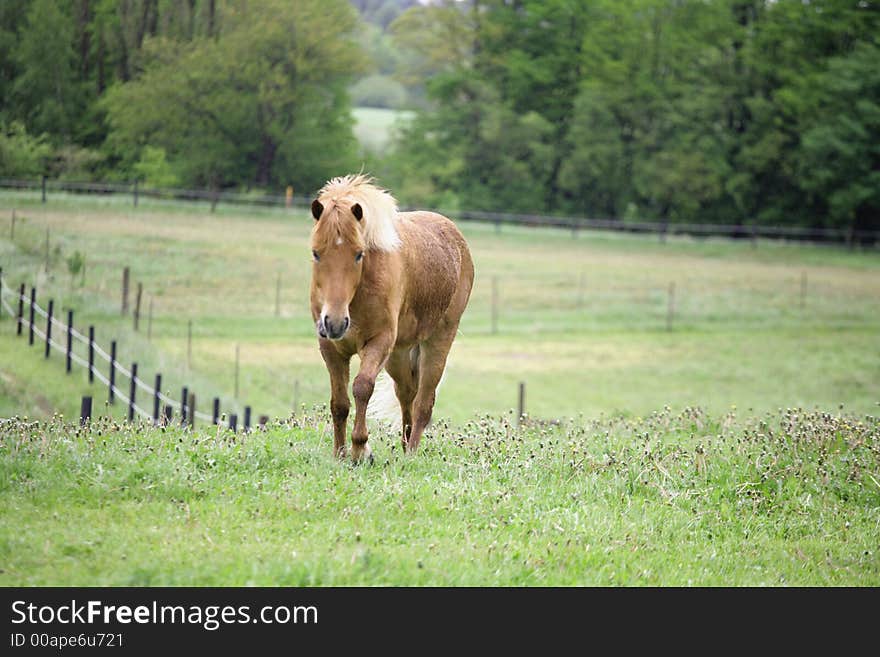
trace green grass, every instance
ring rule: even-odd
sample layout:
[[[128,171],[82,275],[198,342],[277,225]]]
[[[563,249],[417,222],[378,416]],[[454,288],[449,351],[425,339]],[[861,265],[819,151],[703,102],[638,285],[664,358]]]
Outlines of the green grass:
[[[358,107],[353,110],[354,124],[353,128],[355,136],[364,149],[374,152],[381,152],[390,142],[397,126],[403,121],[409,120],[413,115],[412,111],[365,107]]]
[[[206,426],[189,431],[114,424],[126,409],[106,406],[103,386],[90,386],[80,369],[67,376],[59,353],[44,360],[42,346],[28,347],[7,318],[0,322],[0,418],[0,450],[0,583],[7,585],[216,585],[275,584],[532,585],[879,585],[880,463],[877,403],[880,398],[880,260],[876,252],[800,245],[671,239],[664,245],[645,237],[518,228],[463,224],[477,266],[476,284],[437,404],[435,423],[416,458],[403,458],[395,437],[373,427],[374,467],[350,467],[331,458],[331,430],[326,411],[328,382],[308,312],[310,218],[304,212],[203,206],[146,200],[135,210],[127,199],[54,196],[43,206],[35,193],[1,193],[0,198],[0,262],[8,285],[37,284],[42,303],[51,296],[62,311],[73,307],[79,329],[94,323],[101,345],[117,339],[122,364],[137,360],[143,380],[162,371],[165,391],[176,398],[184,383],[197,392],[201,411],[218,395],[226,411],[240,412],[245,403],[276,418],[268,431],[232,438]],[[141,331],[120,314],[119,288],[124,265],[145,285]],[[72,425],[82,394],[95,394],[97,421],[88,433]],[[529,427],[510,426],[519,381],[525,382]],[[86,256],[85,283],[69,280],[64,259],[77,250]],[[235,344],[241,351],[240,395],[232,394]],[[497,334],[491,331],[492,279],[498,282]],[[672,331],[666,327],[669,282],[676,282]],[[44,268],[45,229],[50,228],[50,270]],[[16,239],[7,239],[12,207],[17,211]],[[187,322],[193,321],[192,359],[187,363]],[[151,338],[145,335],[149,299],[154,311]],[[275,314],[275,284],[282,280],[280,314]]]
[[[736,585],[877,586],[880,582],[880,424],[876,418],[789,410],[749,420],[736,415],[710,416],[694,408],[675,413],[666,409],[639,420],[612,418],[519,429],[502,420],[479,419],[457,428],[436,424],[417,457],[403,457],[393,436],[374,435],[377,462],[372,467],[341,464],[330,455],[329,429],[323,415],[302,417],[247,436],[97,423],[89,432],[61,422],[33,423],[6,420],[0,427],[0,562],[0,583],[7,585]]]

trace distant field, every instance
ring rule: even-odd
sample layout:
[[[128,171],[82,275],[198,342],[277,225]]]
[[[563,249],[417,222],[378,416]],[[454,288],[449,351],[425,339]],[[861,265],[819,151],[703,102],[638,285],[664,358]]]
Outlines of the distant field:
[[[353,129],[356,137],[362,146],[368,151],[379,152],[386,147],[391,138],[396,125],[411,118],[414,113],[409,111],[366,107],[357,107],[352,111],[355,121]]]
[[[699,407],[718,414],[735,407],[760,413],[793,406],[875,413],[880,395],[880,257],[877,253],[763,242],[755,249],[748,243],[672,239],[663,245],[651,238],[583,232],[576,239],[564,231],[462,224],[477,264],[476,284],[437,404],[437,415],[459,423],[481,415],[501,416],[515,407],[518,382],[526,382],[526,409],[531,416],[548,420],[616,414],[643,416],[663,407]],[[135,210],[128,199],[67,199],[61,195],[43,207],[34,195],[0,194],[0,265],[9,284],[37,284],[42,302],[52,295],[59,307],[76,309],[78,327],[95,323],[101,344],[118,339],[122,364],[137,360],[144,380],[161,370],[167,392],[176,397],[183,384],[196,391],[205,411],[212,396],[221,396],[224,410],[240,411],[246,402],[258,413],[286,417],[296,406],[327,403],[328,383],[308,311],[310,218],[303,211],[249,210],[220,206],[215,215],[204,206],[144,202]],[[81,371],[66,378],[58,356],[46,363],[37,349],[29,351],[4,319],[0,333],[0,412],[45,416],[53,408],[71,417],[88,386]],[[147,342],[145,319],[138,334],[119,313],[122,269],[127,265],[144,287],[144,312],[153,301],[152,339]],[[69,280],[64,259],[77,250],[86,256],[85,285]],[[240,345],[240,394],[233,398],[234,345]],[[492,279],[498,281],[497,335],[491,332]],[[675,283],[673,330],[666,331],[669,285]],[[48,275],[44,270],[45,229],[49,228],[53,257]],[[192,359],[187,364],[186,322],[193,322]],[[17,208],[16,241],[8,241],[11,209]],[[275,316],[276,283],[281,280],[279,316]]]

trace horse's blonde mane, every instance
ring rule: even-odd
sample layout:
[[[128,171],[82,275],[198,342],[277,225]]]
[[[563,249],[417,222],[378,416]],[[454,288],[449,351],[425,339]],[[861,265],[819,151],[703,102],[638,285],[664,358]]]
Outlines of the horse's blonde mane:
[[[363,210],[362,233],[367,250],[394,251],[399,248],[401,241],[396,228],[397,202],[389,192],[374,185],[372,177],[362,174],[351,174],[346,176],[333,178],[324,185],[318,194],[318,199],[324,206],[325,212],[335,205],[349,208],[357,202]]]

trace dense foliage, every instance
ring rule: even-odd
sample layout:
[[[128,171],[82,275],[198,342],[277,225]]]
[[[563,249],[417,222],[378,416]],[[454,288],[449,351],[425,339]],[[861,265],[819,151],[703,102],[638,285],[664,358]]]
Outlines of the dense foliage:
[[[568,0],[477,0],[467,3],[450,2],[411,9],[390,26],[402,48],[411,49],[410,70],[429,75],[428,91],[435,105],[410,126],[395,160],[386,165],[387,172],[404,190],[429,202],[449,201],[448,190],[454,190],[461,207],[584,214],[597,217],[736,223],[796,224],[880,228],[880,9],[876,2],[832,0],[720,0],[713,2],[654,0],[572,2]]]
[[[0,5],[0,176],[48,175],[71,178],[140,179],[151,185],[314,189],[325,178],[363,165],[352,131],[351,98],[359,105],[419,110],[392,150],[368,156],[367,165],[408,204],[524,212],[550,212],[619,219],[880,228],[880,7],[875,0],[486,0],[415,2],[411,0],[86,0],[10,0]]]

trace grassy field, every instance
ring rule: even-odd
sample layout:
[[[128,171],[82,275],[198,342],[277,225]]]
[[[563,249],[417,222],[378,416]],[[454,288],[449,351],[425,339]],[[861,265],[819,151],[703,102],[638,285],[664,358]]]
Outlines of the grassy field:
[[[95,324],[101,345],[117,339],[122,364],[137,361],[146,382],[161,370],[166,392],[176,398],[183,384],[197,392],[201,411],[216,394],[224,410],[239,412],[246,403],[274,418],[269,430],[235,438],[205,426],[188,431],[113,424],[125,410],[103,404],[104,390],[89,385],[82,370],[66,376],[61,355],[28,346],[5,316],[0,324],[0,418],[0,449],[0,584],[160,584],[845,585],[880,585],[880,423],[880,258],[876,252],[793,245],[647,238],[599,233],[573,235],[560,231],[463,224],[477,267],[476,284],[423,450],[413,459],[402,457],[396,438],[374,426],[375,467],[342,466],[330,456],[331,431],[326,412],[328,383],[307,309],[310,219],[304,211],[219,209],[148,201],[133,209],[127,199],[73,199],[58,195],[43,206],[35,195],[2,193],[0,197],[0,265],[7,285],[37,284],[40,301],[75,310],[77,327]],[[119,313],[122,267],[145,285],[141,331]],[[82,394],[96,394],[98,420],[89,433],[70,424]],[[519,381],[526,382],[527,426],[511,426]],[[86,256],[85,278],[71,278],[64,261],[76,251]],[[240,393],[233,395],[235,345],[240,349]],[[669,283],[675,284],[673,321],[667,331]],[[492,331],[493,279],[497,290],[497,332]],[[146,308],[153,306],[152,336],[146,336]],[[185,336],[191,320],[194,338],[189,359]],[[9,240],[11,209],[17,216],[14,240]],[[51,238],[46,272],[46,229]]]
[[[374,436],[379,457],[374,467],[341,465],[328,454],[329,428],[322,417],[307,417],[235,439],[228,432],[168,430],[101,423],[84,432],[67,424],[4,421],[0,448],[0,560],[3,585],[630,585],[873,586],[880,584],[880,425],[876,418],[857,419],[844,415],[790,411],[744,420],[731,413],[716,418],[689,408],[677,414],[665,409],[640,420],[606,419],[519,430],[503,420],[476,420],[458,428],[440,425],[417,458],[404,458],[391,435]]]
[[[660,244],[648,238],[590,233],[575,238],[563,231],[504,228],[499,235],[489,225],[463,224],[476,261],[477,279],[436,408],[437,415],[461,423],[479,414],[502,415],[516,405],[518,382],[527,383],[526,408],[531,416],[546,419],[621,414],[639,417],[663,407],[699,407],[716,414],[735,408],[761,413],[791,406],[871,413],[880,399],[880,255],[822,247],[681,240]],[[294,408],[328,401],[328,378],[319,355],[307,304],[310,271],[308,241],[311,220],[303,211],[247,211],[221,206],[213,216],[205,208],[152,204],[133,209],[124,201],[60,201],[43,206],[23,195],[0,195],[0,262],[9,286],[37,283],[41,302],[53,295],[59,308],[75,307],[77,327],[95,323],[100,344],[117,339],[122,364],[138,361],[142,379],[149,381],[160,370],[167,394],[177,397],[183,384],[195,390],[205,411],[211,397],[221,396],[223,409],[240,413],[246,402],[257,412],[285,418]],[[7,355],[0,384],[7,392],[0,408],[11,415],[23,390],[40,370],[37,386],[47,403],[30,404],[30,411],[44,417],[50,407],[70,417],[88,386],[82,371],[65,378],[60,357],[43,364],[40,349],[27,350],[13,334],[13,322],[0,323],[0,353]],[[153,303],[152,338],[147,341],[145,319],[134,334],[130,317],[120,317],[120,285],[124,265],[144,287],[143,311]],[[63,259],[77,251],[86,256],[85,284],[70,279]],[[498,283],[497,334],[491,332],[492,279]],[[669,284],[675,282],[673,330],[666,331]],[[44,272],[45,229],[50,228],[50,253],[61,250]],[[235,346],[240,352],[239,396],[234,397]],[[14,244],[7,237],[12,207],[18,215]],[[193,322],[192,355],[187,359],[187,323]],[[276,286],[280,278],[279,316],[275,316]]]

